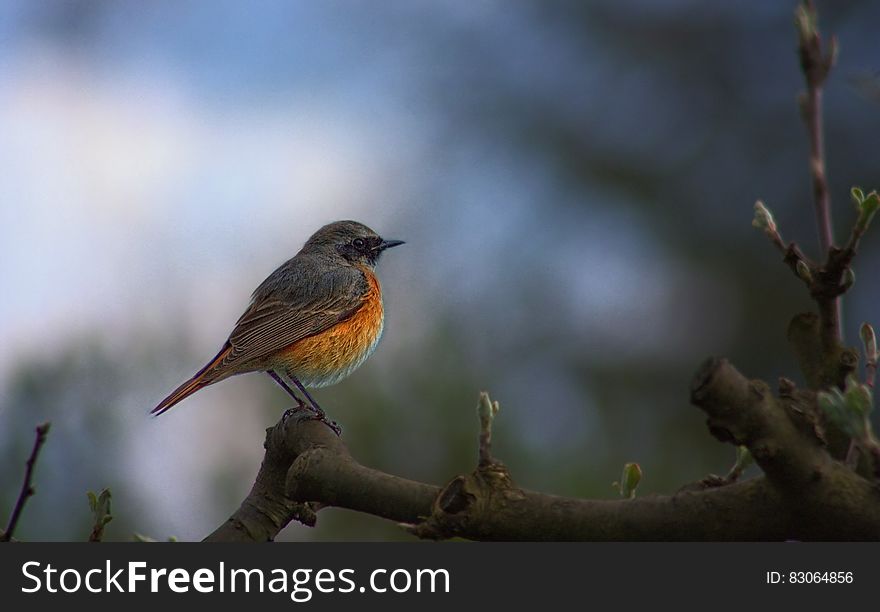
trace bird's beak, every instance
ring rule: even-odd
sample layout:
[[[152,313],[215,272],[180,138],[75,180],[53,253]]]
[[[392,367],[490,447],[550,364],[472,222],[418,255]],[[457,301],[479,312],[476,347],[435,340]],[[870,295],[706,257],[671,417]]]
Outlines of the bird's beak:
[[[390,248],[405,244],[405,242],[400,240],[383,240],[373,249],[380,252]]]

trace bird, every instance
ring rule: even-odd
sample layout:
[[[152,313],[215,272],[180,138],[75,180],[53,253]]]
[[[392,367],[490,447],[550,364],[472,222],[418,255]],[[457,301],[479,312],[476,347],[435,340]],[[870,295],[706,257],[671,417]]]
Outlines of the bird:
[[[265,372],[295,400],[299,407],[311,410],[315,418],[329,425],[339,434],[341,430],[325,413],[307,390],[336,384],[360,367],[376,348],[384,329],[384,310],[381,287],[374,271],[379,259],[387,249],[404,244],[402,240],[385,240],[367,226],[356,221],[344,220],[327,224],[315,232],[296,255],[272,272],[254,291],[249,304],[215,357],[161,401],[150,413],[158,416],[199,390],[234,375],[252,372]],[[295,393],[294,387],[302,393],[308,404]]]

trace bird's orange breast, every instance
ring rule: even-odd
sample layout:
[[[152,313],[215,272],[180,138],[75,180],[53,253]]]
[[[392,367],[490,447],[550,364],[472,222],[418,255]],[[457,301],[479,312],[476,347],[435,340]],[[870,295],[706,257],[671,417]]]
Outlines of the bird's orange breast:
[[[361,306],[354,315],[323,332],[300,340],[280,352],[278,358],[305,386],[318,387],[334,384],[349,375],[366,360],[375,348],[381,336],[384,324],[384,310],[379,282],[372,270],[365,268],[363,270],[368,282],[368,287]]]

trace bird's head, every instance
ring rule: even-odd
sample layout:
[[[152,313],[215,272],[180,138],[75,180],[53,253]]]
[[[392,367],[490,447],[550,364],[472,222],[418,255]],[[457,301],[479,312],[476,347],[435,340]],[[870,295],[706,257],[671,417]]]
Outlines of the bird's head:
[[[335,254],[340,256],[352,265],[361,264],[371,268],[375,266],[382,252],[389,248],[405,243],[399,240],[385,240],[370,228],[356,221],[345,220],[331,223],[321,228],[312,235],[303,247],[303,252]]]

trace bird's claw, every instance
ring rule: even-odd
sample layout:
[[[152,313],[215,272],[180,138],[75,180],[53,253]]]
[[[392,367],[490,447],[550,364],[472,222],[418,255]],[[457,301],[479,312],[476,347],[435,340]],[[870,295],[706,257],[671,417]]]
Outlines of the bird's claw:
[[[295,418],[298,420],[314,420],[322,422],[335,432],[337,436],[341,436],[342,428],[337,422],[328,418],[325,412],[313,408],[304,404],[300,404],[299,406],[292,408],[286,410],[282,416],[282,420],[286,421],[291,418]]]
[[[323,413],[316,413],[313,418],[316,420],[321,422],[328,426],[337,436],[341,436],[342,431],[342,427],[335,421],[330,419]]]

